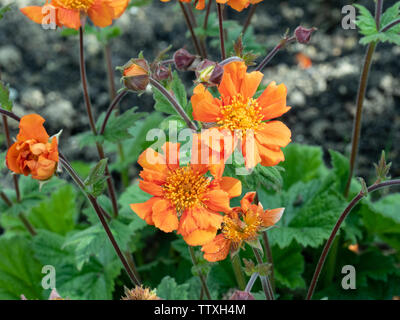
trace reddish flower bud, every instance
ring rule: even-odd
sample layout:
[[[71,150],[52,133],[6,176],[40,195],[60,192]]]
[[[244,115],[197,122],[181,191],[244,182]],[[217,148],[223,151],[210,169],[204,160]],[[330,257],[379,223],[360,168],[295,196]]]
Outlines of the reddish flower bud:
[[[311,37],[312,33],[317,29],[315,28],[308,29],[301,26],[300,26],[296,28],[294,33],[296,38],[299,43],[306,44],[311,40]]]
[[[255,299],[251,293],[244,291],[242,291],[236,290],[230,298],[229,300],[255,300]]]
[[[199,83],[207,84],[209,86],[214,86],[219,85],[222,79],[223,74],[224,70],[222,66],[221,66],[215,62],[205,59],[198,66],[196,70],[196,75]]]
[[[170,79],[172,78],[172,76],[170,68],[160,63],[155,63],[157,64],[153,64],[152,69],[152,77],[158,81]]]
[[[121,68],[123,75],[122,79],[126,88],[136,92],[145,90],[149,83],[150,79],[149,65],[145,59],[139,58],[141,59],[131,59],[126,65]]]
[[[175,64],[177,69],[180,70],[185,71],[190,69],[193,63],[196,59],[197,57],[194,55],[190,54],[187,50],[182,48],[175,52],[173,58]]]

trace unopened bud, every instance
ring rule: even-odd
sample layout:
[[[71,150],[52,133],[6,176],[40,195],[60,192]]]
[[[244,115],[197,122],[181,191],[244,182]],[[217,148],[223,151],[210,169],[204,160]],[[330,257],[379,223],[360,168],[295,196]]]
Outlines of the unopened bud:
[[[183,71],[190,70],[192,66],[192,65],[196,59],[196,56],[191,54],[185,49],[181,48],[174,53],[173,58],[175,64],[177,69]]]
[[[152,77],[158,81],[170,79],[172,78],[171,69],[160,63],[157,63],[156,65],[152,67]]]
[[[229,300],[255,300],[254,296],[250,293],[249,292],[236,290],[230,298]]]
[[[310,29],[305,28],[301,26],[300,26],[296,28],[294,32],[296,38],[299,43],[306,44],[310,42],[312,33],[317,29],[313,27]]]
[[[145,59],[139,58],[141,59],[133,59],[129,61],[126,65],[121,68],[123,73],[122,79],[126,88],[133,91],[137,92],[144,91],[148,85],[150,80],[150,75],[148,63]]]
[[[209,86],[214,86],[219,85],[222,79],[223,73],[224,72],[223,67],[216,63],[206,59],[202,62],[201,62],[197,68],[196,73],[198,81],[198,82],[206,84]]]

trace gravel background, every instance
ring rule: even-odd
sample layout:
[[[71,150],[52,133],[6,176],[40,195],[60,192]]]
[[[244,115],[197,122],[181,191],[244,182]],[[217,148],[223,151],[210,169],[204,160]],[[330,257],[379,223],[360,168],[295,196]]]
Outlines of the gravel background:
[[[265,45],[267,51],[273,47],[288,28],[292,30],[300,24],[308,27],[313,26],[318,28],[310,45],[306,46],[296,44],[279,53],[265,70],[265,82],[273,81],[285,83],[288,88],[288,104],[294,108],[283,118],[293,132],[293,141],[323,146],[326,151],[331,148],[341,152],[349,152],[352,126],[358,82],[365,48],[358,43],[359,37],[355,30],[342,30],[341,25],[341,8],[353,1],[305,0],[282,1],[272,0],[260,4],[253,19],[253,24],[259,41]],[[0,67],[4,81],[10,83],[15,104],[15,113],[19,115],[36,112],[47,118],[46,126],[50,135],[64,129],[61,144],[64,153],[73,159],[96,159],[92,149],[80,150],[75,140],[68,137],[77,133],[88,130],[88,122],[85,115],[79,77],[78,60],[78,41],[76,37],[61,37],[59,31],[46,31],[26,18],[18,11],[8,12],[0,24]],[[362,137],[357,175],[367,177],[373,174],[372,163],[377,161],[382,149],[386,150],[389,158],[393,163],[392,176],[400,176],[400,163],[396,160],[400,152],[400,146],[395,143],[400,137],[400,80],[398,76],[400,69],[400,47],[381,45],[375,55],[364,111]],[[161,50],[172,44],[175,50],[187,44],[188,49],[192,48],[190,40],[184,38],[185,28],[184,21],[175,3],[164,3],[155,0],[149,7],[135,8],[124,14],[117,22],[123,32],[123,36],[112,41],[113,65],[122,65],[143,50],[146,57],[152,59]],[[86,41],[87,69],[93,103],[97,115],[108,107],[109,100],[102,48],[93,36],[87,36]],[[153,105],[151,94],[145,94],[139,99],[131,94],[122,105],[126,107],[137,105],[143,110],[151,110]],[[304,71],[298,67],[295,56],[299,52],[303,52],[311,58],[313,67]],[[14,2],[14,8],[35,4],[43,4],[45,1],[24,0],[14,1],[0,0],[1,5]],[[239,15],[229,9],[227,17],[244,20],[247,14],[246,10]],[[371,4],[373,1],[357,1],[362,4]],[[386,1],[386,5],[390,5],[396,1]],[[115,73],[117,85],[119,75]],[[15,122],[9,124],[15,129]],[[218,52],[213,53],[218,59]]]

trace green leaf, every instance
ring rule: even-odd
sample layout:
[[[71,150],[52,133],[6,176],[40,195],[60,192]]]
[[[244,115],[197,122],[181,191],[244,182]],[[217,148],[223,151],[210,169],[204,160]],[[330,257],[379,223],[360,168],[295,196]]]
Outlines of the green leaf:
[[[41,203],[32,209],[28,217],[33,226],[38,229],[44,229],[63,235],[74,229],[77,218],[76,199],[76,193],[70,185],[65,185],[52,194],[51,198]]]
[[[4,6],[1,8],[0,9],[0,21],[3,18],[5,13],[11,11],[11,4],[7,4],[9,5]]]
[[[75,263],[78,270],[82,270],[83,265],[89,261],[90,257],[95,257],[104,265],[114,262],[117,258],[115,251],[106,233],[101,224],[97,224],[82,231],[79,231],[67,236],[66,240],[62,248],[67,248],[71,246],[74,248],[75,256]],[[112,220],[109,225],[110,229],[122,251],[126,251],[128,248],[128,244],[130,240],[132,233],[128,226],[117,220]]]
[[[153,86],[152,85],[153,97],[155,101],[154,109],[160,112],[166,113],[167,114],[178,115],[177,111],[175,109],[169,101],[158,89]]]
[[[134,126],[137,121],[146,115],[146,113],[135,113],[136,107],[132,110],[128,111],[121,115],[116,116],[115,112],[112,114],[108,122],[105,130],[103,135],[106,140],[112,142],[119,142],[123,141],[132,137],[128,130],[130,128]]]
[[[382,28],[394,21],[400,17],[400,2],[396,2],[393,6],[389,7],[382,15],[381,18],[381,28]],[[396,27],[399,28],[399,26]]]
[[[345,157],[339,153],[333,150],[329,150],[329,152],[331,156],[332,172],[334,176],[335,183],[337,187],[338,192],[343,194],[345,190],[347,181],[349,174],[350,171],[349,166],[349,160]]]
[[[305,266],[304,259],[301,253],[301,247],[293,243],[290,246],[284,249],[280,249],[277,245],[272,247],[272,253],[274,264],[274,272],[275,278],[279,287],[286,287],[290,289],[294,289],[305,288],[305,282],[302,276]]]
[[[367,8],[363,6],[358,4],[353,5],[359,9],[359,14],[356,21],[356,25],[360,28],[360,33],[364,35],[365,36],[369,36],[378,33],[378,31],[376,25],[375,19],[371,13]]]
[[[0,299],[13,299],[20,300],[23,293],[27,299],[43,299],[43,290],[41,284],[42,277],[44,276],[41,272],[42,266],[34,257],[30,242],[28,239],[20,237],[15,237],[11,239],[0,238]]]
[[[138,228],[139,229],[145,226],[146,222],[138,217],[132,210],[129,206],[132,204],[145,202],[151,198],[151,195],[145,192],[140,189],[138,183],[136,183],[127,188],[123,194],[120,197],[118,201],[121,207],[120,214],[122,216],[136,221]]]
[[[9,85],[4,84],[3,81],[0,81],[0,107],[6,110],[11,112],[13,107],[13,103],[10,99],[10,96]],[[1,13],[1,9],[0,12],[0,19],[2,18]]]
[[[171,276],[165,276],[160,283],[157,288],[157,296],[158,296],[163,299],[168,300],[187,300],[188,298],[189,284],[187,283],[179,285],[176,283],[175,279],[170,277]]]
[[[285,160],[281,165],[285,170],[282,174],[284,186],[283,186],[286,191],[294,184],[300,181],[307,182],[321,176],[321,172],[324,168],[322,156],[323,156],[321,147],[317,147],[305,145],[295,144],[293,143],[284,148]]]
[[[178,74],[176,70],[173,73],[173,79],[171,84],[171,88],[177,100],[184,110],[187,111],[187,107],[188,103],[186,90],[184,85],[180,79]]]
[[[107,176],[105,176],[105,171],[107,164],[108,159],[102,159],[92,168],[90,172],[88,177],[85,179],[84,183],[87,188],[89,193],[93,195],[95,197],[99,196],[104,191],[105,185],[105,181],[107,180]]]

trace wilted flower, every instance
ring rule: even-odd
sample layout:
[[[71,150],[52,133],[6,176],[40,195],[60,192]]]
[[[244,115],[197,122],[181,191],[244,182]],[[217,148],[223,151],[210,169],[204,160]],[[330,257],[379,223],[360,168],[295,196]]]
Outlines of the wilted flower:
[[[181,48],[174,53],[173,58],[175,65],[178,70],[186,71],[187,70],[192,70],[193,65],[195,61],[198,57],[189,53],[186,49],[182,48]]]
[[[122,79],[126,88],[136,92],[144,91],[148,85],[150,81],[150,75],[149,66],[146,60],[142,58],[132,59],[125,65],[119,69],[124,73]]]
[[[42,117],[36,114],[31,114],[21,118],[19,126],[20,130],[17,136],[17,140],[9,149],[6,156],[6,163],[8,168],[17,174],[31,175],[33,179],[42,180],[46,180],[52,177],[56,170],[59,158],[57,136],[50,139],[43,125],[45,121]]]
[[[216,124],[210,130],[217,129],[221,132],[228,132],[237,147],[239,142],[245,162],[247,168],[253,168],[259,163],[264,166],[274,166],[285,159],[281,149],[291,142],[291,132],[287,126],[279,121],[268,121],[278,117],[290,110],[286,103],[287,90],[284,84],[277,86],[275,82],[271,83],[258,98],[253,98],[263,77],[262,73],[258,71],[247,73],[247,67],[244,62],[232,62],[224,66],[224,72],[218,90],[221,94],[220,98],[216,98],[201,84],[194,88],[194,94],[191,99],[194,119],[202,122]],[[209,147],[214,148],[220,145],[214,144]],[[230,156],[226,153],[225,158]],[[213,131],[209,131],[211,136]]]
[[[141,286],[136,286],[134,289],[130,290],[129,289],[125,287],[125,296],[120,299],[123,300],[160,300],[160,298],[156,295],[156,291],[155,290],[151,290],[148,288],[144,288]]]
[[[51,15],[52,10],[54,13],[55,23],[60,27],[64,26],[68,28],[79,29],[82,25],[82,23],[87,15],[97,27],[105,27],[111,25],[114,19],[119,18],[124,12],[129,4],[129,0],[49,0],[42,6],[33,6],[22,8],[21,12],[33,21],[39,24],[47,24],[51,23],[46,15]]]
[[[138,162],[143,168],[139,175],[144,179],[139,182],[140,189],[154,196],[144,203],[131,204],[131,209],[141,218],[151,225],[155,226],[165,232],[171,232],[177,230],[188,244],[193,246],[202,245],[212,240],[221,226],[223,218],[219,212],[227,212],[231,210],[229,203],[230,199],[241,194],[241,184],[239,180],[229,177],[222,177],[224,165],[202,164],[194,158],[198,156],[197,152],[192,153],[192,163],[181,167],[179,153],[180,147],[178,143],[166,142],[162,148],[164,154],[160,154],[152,149],[147,149],[140,155]],[[209,171],[212,176],[206,176]]]
[[[256,194],[255,192],[250,192],[245,195],[241,201],[241,206],[234,208],[224,216],[222,230],[223,231],[210,242],[204,245],[201,250],[204,252],[204,258],[209,261],[212,262],[224,260],[230,252],[233,253],[237,252],[241,247],[244,242],[254,245],[254,241],[256,241],[261,231],[274,225],[279,221],[285,209],[281,208],[269,210],[264,210],[260,202],[258,205],[252,203]]]

